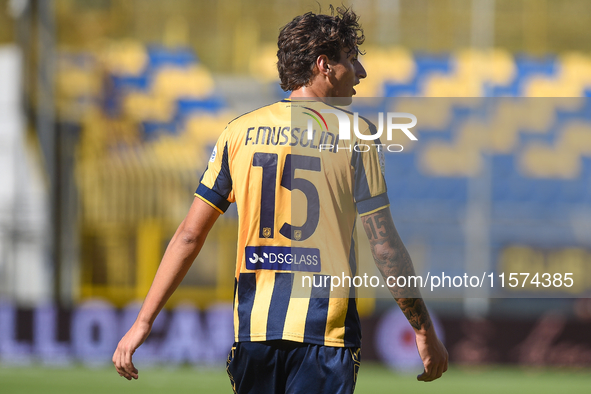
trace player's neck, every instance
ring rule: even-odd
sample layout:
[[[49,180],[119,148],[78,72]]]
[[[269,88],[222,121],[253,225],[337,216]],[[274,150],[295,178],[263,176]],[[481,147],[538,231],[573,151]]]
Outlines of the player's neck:
[[[331,89],[323,84],[315,83],[308,86],[303,86],[291,92],[289,99],[299,99],[308,98],[317,100],[322,102],[326,98],[332,97]]]

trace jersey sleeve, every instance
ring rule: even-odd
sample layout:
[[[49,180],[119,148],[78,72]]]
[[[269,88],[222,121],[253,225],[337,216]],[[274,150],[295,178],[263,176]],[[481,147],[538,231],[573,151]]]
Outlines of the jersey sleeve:
[[[200,183],[194,195],[199,198],[223,214],[234,200],[234,195],[232,187],[232,180],[229,163],[229,147],[230,141],[228,140],[229,134],[227,127],[218,140],[213,150],[207,167],[201,178]]]
[[[367,215],[389,206],[390,205],[387,193],[387,188],[384,176],[384,159],[383,152],[379,151],[380,141],[379,139],[372,141],[363,141],[357,140],[355,144],[364,144],[365,146],[353,151],[351,159],[354,170],[354,196],[358,211],[361,217]],[[370,125],[366,133],[371,133],[375,132],[375,126]],[[368,145],[369,150],[366,150]]]

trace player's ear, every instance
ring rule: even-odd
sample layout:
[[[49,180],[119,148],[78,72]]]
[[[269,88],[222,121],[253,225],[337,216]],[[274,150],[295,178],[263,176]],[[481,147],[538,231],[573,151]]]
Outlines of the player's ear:
[[[329,60],[327,56],[325,55],[320,55],[316,60],[316,64],[315,64],[320,74],[327,76],[331,73],[330,69]]]

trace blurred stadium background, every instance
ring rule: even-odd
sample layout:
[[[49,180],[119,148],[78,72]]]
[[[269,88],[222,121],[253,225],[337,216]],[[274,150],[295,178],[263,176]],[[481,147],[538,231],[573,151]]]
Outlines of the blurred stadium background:
[[[39,391],[21,381],[44,383],[48,377],[43,365],[63,365],[68,373],[90,377],[82,366],[107,366],[119,336],[129,327],[149,286],[168,240],[186,213],[214,142],[229,120],[245,112],[287,96],[279,87],[275,61],[278,29],[300,13],[320,10],[317,1],[194,0],[0,0],[0,368],[20,365],[28,368],[0,374],[0,384],[17,378],[10,392]],[[419,141],[401,153],[386,155],[393,216],[420,273],[443,268],[449,270],[572,272],[577,286],[570,292],[544,293],[534,287],[488,299],[430,299],[454,366],[480,366],[473,376],[459,371],[453,383],[486,381],[507,392],[528,391],[534,381],[548,382],[536,392],[591,384],[584,375],[573,378],[575,368],[583,374],[591,365],[591,276],[591,5],[588,0],[370,0],[351,2],[366,31],[363,62],[369,77],[358,86],[358,97],[379,97],[374,109],[403,109],[417,115]],[[140,363],[157,369],[167,365],[191,364],[221,371],[231,336],[231,307],[236,237],[236,213],[230,211],[218,221],[197,261],[155,325],[153,335],[138,356]],[[376,363],[360,375],[359,392],[373,392],[371,384],[400,385],[403,380],[391,380],[382,363],[403,374],[418,367],[410,330],[392,309],[393,301],[379,298],[361,300],[364,331],[364,360]],[[96,381],[116,391],[106,377]],[[551,368],[524,373],[522,367]],[[507,364],[501,371],[483,367]],[[322,11],[327,13],[329,2],[322,0]],[[215,385],[203,392],[218,392]]]

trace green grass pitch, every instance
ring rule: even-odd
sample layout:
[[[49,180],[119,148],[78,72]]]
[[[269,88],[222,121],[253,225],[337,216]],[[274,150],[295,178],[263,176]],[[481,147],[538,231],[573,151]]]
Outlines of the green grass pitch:
[[[173,369],[162,368],[140,370],[140,380],[128,381],[118,376],[113,368],[88,369],[83,367],[53,368],[36,366],[30,367],[11,367],[0,364],[0,393],[5,394],[25,394],[29,393],[60,394],[78,393],[91,394],[105,393],[112,394],[123,393],[127,394],[198,393],[202,394],[233,393],[224,369],[203,369],[188,367]],[[397,374],[378,364],[362,363],[355,394],[361,394],[398,392],[453,394],[474,392],[479,394],[496,393],[509,394],[570,392],[579,393],[588,392],[591,387],[591,369],[525,369],[513,367],[493,367],[471,368],[452,366],[442,379],[429,383],[417,382],[414,376]]]

